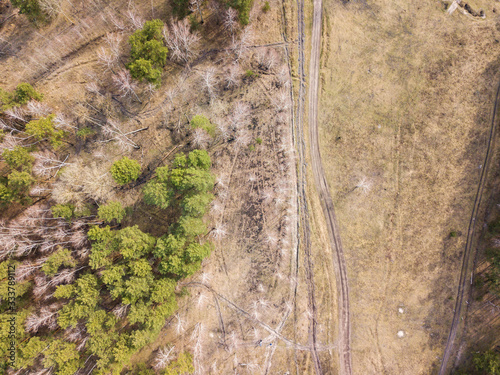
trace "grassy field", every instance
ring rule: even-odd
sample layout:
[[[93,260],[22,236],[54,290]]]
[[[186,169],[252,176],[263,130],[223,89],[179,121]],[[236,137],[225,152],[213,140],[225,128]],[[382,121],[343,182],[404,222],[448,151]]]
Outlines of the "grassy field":
[[[357,1],[346,3],[325,1],[321,80],[320,126],[323,160],[334,200],[347,259],[351,292],[353,365],[355,374],[430,374],[438,367],[451,320],[466,232],[480,171],[498,76],[498,56],[500,52],[498,14],[500,7],[483,0],[468,4],[475,11],[484,10],[485,18],[464,14],[460,7],[451,15],[445,12],[449,4],[443,2]]]

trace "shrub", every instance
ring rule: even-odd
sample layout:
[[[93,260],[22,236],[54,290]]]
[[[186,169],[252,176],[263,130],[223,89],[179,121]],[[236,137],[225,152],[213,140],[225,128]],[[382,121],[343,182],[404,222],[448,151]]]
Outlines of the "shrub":
[[[500,356],[493,351],[487,351],[487,352],[476,354],[474,355],[473,362],[475,369],[482,374],[493,375],[500,375]]]
[[[161,84],[161,71],[158,69],[153,67],[153,65],[150,60],[140,58],[140,59],[136,60],[128,65],[128,69],[129,69],[132,77],[139,80],[145,79],[150,82],[158,86]]]
[[[23,105],[27,103],[32,99],[39,101],[43,100],[43,95],[39,93],[28,83],[21,83],[16,87],[14,95],[14,101],[18,104],[19,104]]]
[[[172,6],[173,14],[179,19],[183,19],[188,15],[191,13],[190,8],[190,1],[188,0],[172,0]]]
[[[14,169],[26,171],[31,171],[32,165],[34,161],[34,158],[25,147],[17,146],[12,150],[5,149],[2,154],[2,156],[11,169]]]
[[[210,122],[209,119],[202,115],[197,115],[192,118],[190,124],[193,129],[199,128],[203,129],[213,138],[215,135],[215,125]]]
[[[168,366],[164,371],[164,375],[190,374],[195,371],[193,364],[193,359],[192,355],[188,352],[180,353],[176,361],[171,362]]]
[[[56,205],[51,207],[51,209],[53,217],[60,218],[58,217],[63,218],[69,222],[75,215],[75,206],[71,204],[58,204]]]
[[[81,139],[85,140],[96,133],[96,131],[88,127],[83,127],[76,132],[77,137],[81,138]]]
[[[257,144],[261,145],[262,144],[262,140],[259,136],[258,138],[255,139],[257,140],[255,140]]]
[[[52,147],[57,148],[62,145],[62,139],[65,134],[63,130],[56,130],[53,121],[56,115],[52,114],[44,118],[41,118],[37,120],[30,121],[26,126],[25,131],[27,134],[32,135],[36,139],[40,141],[46,139],[51,143]]]
[[[189,18],[190,30],[192,32],[197,31],[200,29],[201,25],[196,16],[197,15],[192,14]]]
[[[19,196],[25,195],[31,186],[35,181],[34,179],[28,172],[24,171],[20,172],[15,170],[8,175],[8,186],[10,190]]]
[[[56,274],[61,266],[72,267],[76,266],[76,262],[71,255],[71,252],[67,249],[59,249],[51,255],[48,258],[42,266],[42,270],[46,276],[52,276]]]
[[[34,21],[41,17],[42,13],[39,2],[38,0],[11,0],[12,6],[19,8],[20,13],[26,15],[30,21]]]
[[[39,101],[43,100],[43,95],[35,90],[30,84],[26,83],[20,83],[12,93],[8,92],[4,90],[0,89],[0,102],[2,110],[6,110],[12,107],[19,106],[23,105],[27,103],[32,99]]]
[[[143,28],[134,32],[129,39],[129,43],[131,47],[131,59],[127,67],[130,71],[132,76],[139,80],[146,79],[147,81],[159,86],[161,82],[161,70],[166,62],[168,50],[164,45],[162,34],[162,30],[164,25],[161,20],[155,19],[145,23]]]
[[[249,79],[253,79],[258,77],[258,74],[251,70],[246,70],[245,74],[245,78]]]
[[[121,222],[125,216],[125,210],[120,202],[112,201],[105,205],[100,206],[98,210],[98,217],[104,221],[109,222],[116,218],[117,223],[121,223]]]
[[[117,161],[112,165],[111,169],[111,173],[114,179],[118,184],[123,185],[135,180],[139,177],[141,168],[139,163],[136,160],[130,159],[128,157],[124,157]]]
[[[270,10],[270,5],[268,1],[267,0],[262,8],[262,10],[265,14],[266,13]]]
[[[246,26],[249,22],[249,17],[251,9],[253,4],[253,0],[232,0],[228,2],[230,6],[238,11],[239,19],[241,24]]]

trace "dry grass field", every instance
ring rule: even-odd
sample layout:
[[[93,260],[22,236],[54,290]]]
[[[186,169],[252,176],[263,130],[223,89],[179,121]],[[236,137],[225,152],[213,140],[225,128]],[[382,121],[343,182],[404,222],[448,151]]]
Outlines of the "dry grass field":
[[[499,77],[500,30],[499,7],[495,2],[475,1],[468,4],[476,12],[484,10],[485,18],[463,13],[460,7],[451,14],[446,13],[450,3],[432,1],[415,2],[395,1],[353,1],[345,3],[327,0],[324,4],[323,42],[321,74],[320,135],[323,160],[334,201],[347,260],[350,290],[354,374],[432,374],[439,365],[451,321],[466,233],[484,155],[495,90]]]

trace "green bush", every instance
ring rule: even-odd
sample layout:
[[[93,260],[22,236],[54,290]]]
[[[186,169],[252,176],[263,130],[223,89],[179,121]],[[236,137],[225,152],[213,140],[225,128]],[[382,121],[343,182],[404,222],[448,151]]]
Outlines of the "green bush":
[[[26,83],[20,83],[12,93],[8,92],[4,90],[0,89],[0,102],[2,110],[6,110],[12,107],[20,106],[26,104],[32,99],[39,101],[43,100],[43,95],[35,90],[30,84]]]
[[[174,15],[179,19],[183,19],[188,15],[191,13],[190,8],[190,0],[171,0],[172,4],[172,10]]]
[[[63,218],[69,222],[74,216],[75,218],[75,206],[71,204],[58,204],[56,205],[51,207],[51,209],[53,217],[58,218]]]
[[[191,120],[190,124],[193,129],[200,128],[204,129],[212,138],[215,136],[215,125],[210,122],[209,119],[202,115],[195,115]]]
[[[31,186],[35,181],[33,177],[26,171],[22,171],[22,172],[14,170],[8,176],[8,188],[12,191],[18,196],[25,195],[28,191]]]
[[[25,147],[17,146],[12,150],[5,149],[2,154],[3,159],[4,159],[11,169],[14,169],[26,171],[31,171],[33,162],[34,162],[34,158]]]
[[[39,101],[43,100],[43,95],[39,93],[28,83],[21,83],[16,87],[14,95],[14,101],[18,104],[24,105],[28,103],[32,99]]]
[[[251,9],[253,5],[253,0],[230,0],[229,5],[238,11],[240,23],[243,25],[247,25],[249,22],[249,17]]]
[[[43,140],[47,140],[51,143],[52,147],[57,148],[62,145],[62,140],[65,134],[63,130],[57,130],[54,125],[53,121],[56,115],[52,114],[46,117],[31,121],[26,125],[25,132],[40,141]]]
[[[35,21],[43,16],[43,14],[38,0],[11,0],[12,6],[19,8],[20,13],[26,15],[30,21]]]
[[[75,259],[71,256],[71,252],[67,249],[60,249],[55,252],[49,256],[41,268],[45,275],[50,277],[56,274],[61,266],[74,267],[76,263]]]
[[[488,351],[483,353],[475,354],[473,359],[473,363],[476,371],[479,371],[480,374],[491,375],[500,375],[500,356],[493,351]]]
[[[139,80],[145,79],[149,82],[154,84],[158,87],[161,83],[161,70],[153,67],[152,61],[140,58],[132,62],[128,65],[128,69],[129,69],[132,77]]]
[[[246,70],[245,74],[245,78],[249,79],[253,79],[258,77],[258,74],[251,70]]]
[[[262,8],[262,10],[265,14],[266,13],[270,10],[270,5],[268,1],[267,0]]]
[[[111,222],[112,220],[116,219],[117,223],[121,223],[121,222],[125,216],[125,210],[120,202],[112,201],[105,205],[103,205],[98,208],[98,217],[103,220],[107,222]]]
[[[84,128],[80,128],[76,133],[77,137],[81,138],[81,139],[85,140],[89,137],[90,137],[96,133],[97,132],[89,127],[82,127]]]
[[[117,161],[112,165],[111,169],[111,173],[115,181],[120,185],[124,185],[138,178],[140,174],[141,169],[140,164],[136,160],[130,159],[128,157],[124,157]]]
[[[180,353],[177,359],[169,364],[162,374],[166,375],[190,374],[195,371],[193,364],[193,360],[192,355],[188,352]]]
[[[139,80],[146,79],[147,81],[159,86],[161,82],[161,71],[166,62],[168,50],[164,45],[162,34],[162,30],[164,25],[161,20],[155,19],[145,23],[143,28],[134,32],[129,38],[129,43],[131,47],[131,60],[127,66],[133,77]]]
[[[195,14],[193,14],[189,16],[190,30],[192,32],[197,31],[200,29],[201,25],[197,18]]]

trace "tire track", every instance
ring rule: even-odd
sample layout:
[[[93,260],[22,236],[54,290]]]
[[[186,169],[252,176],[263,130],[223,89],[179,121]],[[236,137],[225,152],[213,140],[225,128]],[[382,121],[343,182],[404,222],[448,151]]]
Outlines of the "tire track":
[[[457,295],[453,318],[439,371],[438,375],[444,375],[446,372],[456,336],[458,331],[462,309],[464,304],[464,297],[467,289],[467,282],[469,278],[470,269],[472,266],[470,259],[475,232],[475,225],[481,202],[486,179],[492,156],[496,132],[496,117],[499,104],[500,90],[500,81],[497,88],[488,140],[487,143],[487,149],[480,177],[478,188],[475,199],[472,213],[468,228],[467,237],[462,263]]]
[[[306,180],[305,145],[303,125],[306,77],[304,65],[305,63],[305,49],[304,45],[305,39],[304,0],[297,0],[298,32],[298,67],[300,82],[297,103],[297,120],[296,125],[297,137],[296,141],[299,155],[299,170],[298,186],[300,201],[300,207],[302,210],[300,217],[303,239],[303,246],[305,258],[305,271],[308,296],[309,324],[309,342],[311,346],[311,353],[316,375],[322,375],[323,374],[317,348],[317,313],[315,297],[315,291],[313,267],[311,259],[311,232],[309,220],[309,213],[306,195]]]
[[[330,241],[333,253],[333,262],[337,281],[339,317],[339,339],[340,375],[348,375],[352,374],[352,365],[350,345],[350,335],[349,290],[348,285],[346,265],[340,236],[334,210],[333,202],[331,197],[323,168],[319,146],[317,117],[318,113],[319,69],[320,60],[322,13],[322,0],[314,0],[313,20],[311,44],[309,99],[309,128],[311,161],[316,187],[322,206],[323,211],[327,224]]]

